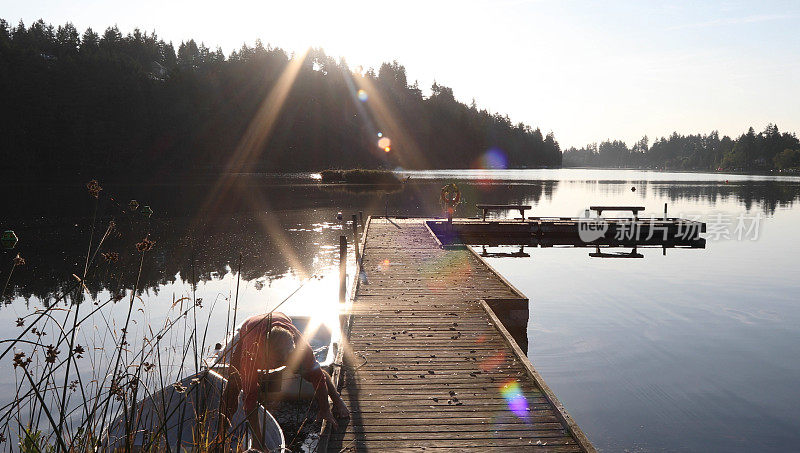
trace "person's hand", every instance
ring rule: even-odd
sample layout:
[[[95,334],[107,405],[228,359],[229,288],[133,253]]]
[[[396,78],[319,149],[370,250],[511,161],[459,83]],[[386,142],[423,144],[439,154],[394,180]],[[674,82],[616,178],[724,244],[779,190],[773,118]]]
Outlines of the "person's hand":
[[[338,430],[338,424],[333,415],[329,406],[325,405],[322,409],[321,407],[316,420],[325,420],[331,425],[334,430]]]

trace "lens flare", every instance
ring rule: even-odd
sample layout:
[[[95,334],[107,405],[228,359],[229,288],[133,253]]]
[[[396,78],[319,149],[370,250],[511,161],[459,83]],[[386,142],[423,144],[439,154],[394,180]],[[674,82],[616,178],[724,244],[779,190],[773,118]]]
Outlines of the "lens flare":
[[[391,146],[391,140],[387,137],[383,137],[379,139],[377,144],[379,148],[385,149]]]
[[[423,274],[428,275],[436,273],[441,277],[431,281],[428,285],[429,290],[436,292],[452,289],[454,287],[461,287],[469,283],[473,276],[473,269],[469,260],[465,255],[445,255],[445,256],[433,259],[426,260],[422,270]],[[441,269],[446,269],[445,274],[441,274]]]
[[[508,163],[506,153],[502,150],[495,147],[488,150],[481,156],[475,164],[475,167],[482,169],[507,169]]]
[[[509,381],[501,387],[500,392],[506,401],[510,411],[520,418],[524,419],[528,419],[529,406],[527,400],[523,394],[518,382],[514,381]]]
[[[387,154],[388,153],[391,151],[391,147],[388,146],[384,148],[384,150]]]
[[[383,133],[382,132],[378,132],[377,135],[378,139],[379,138],[383,137]]]
[[[359,91],[358,89],[357,95],[358,99],[362,102],[366,102],[368,99],[368,95],[366,91],[362,89],[360,89]]]
[[[504,363],[506,358],[505,351],[501,349],[489,357],[485,358],[479,365],[482,371],[486,372],[494,370],[499,368]]]

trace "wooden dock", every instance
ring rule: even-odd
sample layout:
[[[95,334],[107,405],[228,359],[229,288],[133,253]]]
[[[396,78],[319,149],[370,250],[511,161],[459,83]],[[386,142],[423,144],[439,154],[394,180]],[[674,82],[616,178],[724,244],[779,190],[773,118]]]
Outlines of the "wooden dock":
[[[349,313],[344,316],[344,344],[333,376],[351,411],[351,420],[334,431],[324,423],[319,446],[321,451],[442,450],[579,452],[596,450],[558,402],[497,315],[518,323],[523,307],[526,325],[528,300],[469,248],[442,249],[423,219],[368,219],[359,249],[363,252],[359,278],[354,287]]]

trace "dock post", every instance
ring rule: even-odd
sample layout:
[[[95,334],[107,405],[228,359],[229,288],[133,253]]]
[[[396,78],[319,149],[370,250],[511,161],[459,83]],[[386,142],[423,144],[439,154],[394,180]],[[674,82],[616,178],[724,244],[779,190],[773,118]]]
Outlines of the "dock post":
[[[358,241],[359,243],[357,216],[356,214],[353,214],[352,217],[353,234],[354,240],[354,247],[355,257],[357,264],[359,261],[359,248]]]
[[[344,303],[346,299],[346,264],[347,242],[345,235],[341,235],[339,243],[339,303]]]
[[[667,220],[667,203],[664,203],[664,220]]]
[[[359,211],[359,216],[360,224],[363,232],[364,224],[364,220],[363,211]]]

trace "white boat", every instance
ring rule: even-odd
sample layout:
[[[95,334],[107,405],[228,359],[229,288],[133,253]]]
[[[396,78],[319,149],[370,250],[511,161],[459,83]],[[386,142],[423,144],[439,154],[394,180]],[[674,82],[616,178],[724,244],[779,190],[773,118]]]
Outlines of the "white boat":
[[[135,408],[129,410],[128,419],[121,413],[112,423],[103,442],[103,451],[113,451],[125,448],[126,433],[130,433],[132,451],[169,451],[206,450],[202,447],[217,437],[219,426],[219,411],[221,394],[225,380],[220,374],[212,370],[203,370],[161,390],[138,402]],[[245,420],[244,412],[240,407],[233,416],[231,426],[225,436],[225,451],[235,451],[244,450],[252,446],[254,434]],[[264,432],[264,441],[267,451],[281,451],[285,446],[285,440],[279,424],[267,410],[260,405],[257,409]]]

